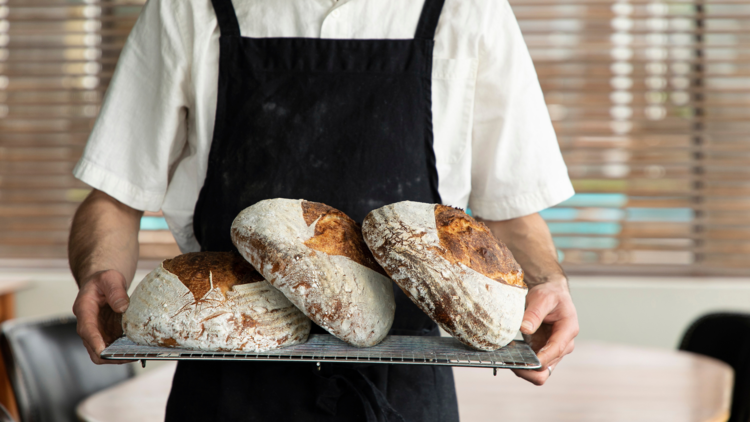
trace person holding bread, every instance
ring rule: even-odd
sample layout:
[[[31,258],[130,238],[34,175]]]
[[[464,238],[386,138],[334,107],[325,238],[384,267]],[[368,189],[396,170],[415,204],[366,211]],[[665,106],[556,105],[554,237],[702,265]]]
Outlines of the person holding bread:
[[[548,228],[537,212],[569,198],[573,193],[530,56],[507,0],[149,0],[125,45],[99,116],[74,175],[95,189],[79,207],[70,232],[69,263],[81,290],[73,306],[80,335],[94,363],[105,363],[98,354],[121,333],[120,317],[129,305],[127,290],[137,267],[139,222],[144,211],[162,211],[182,252],[235,250],[230,237],[231,221],[245,208],[268,198],[304,199],[333,206],[360,223],[371,210],[403,200],[470,208],[508,247],[524,271],[529,288],[521,331],[528,337],[544,367],[539,370],[515,370],[519,377],[542,386],[564,356],[572,351],[578,328],[576,312]],[[270,362],[182,362],[178,366],[167,408],[167,420],[262,421],[457,421],[458,413],[451,368],[437,366],[324,364],[319,372],[314,364]],[[439,335],[436,324],[396,288],[396,313],[390,334]]]

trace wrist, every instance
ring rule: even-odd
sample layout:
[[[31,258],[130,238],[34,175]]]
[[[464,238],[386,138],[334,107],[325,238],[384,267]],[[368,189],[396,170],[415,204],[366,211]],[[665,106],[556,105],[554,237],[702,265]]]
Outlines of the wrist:
[[[126,289],[129,287],[129,283],[128,283],[123,275],[120,271],[113,269],[105,269],[87,273],[87,275],[79,279],[79,289],[83,288],[86,284],[105,278],[111,278],[115,280],[120,281]]]
[[[566,275],[561,273],[562,274],[554,274],[548,275],[541,277],[527,277],[526,282],[529,288],[531,288],[542,285],[555,286],[563,286],[567,291],[568,287],[568,279]]]

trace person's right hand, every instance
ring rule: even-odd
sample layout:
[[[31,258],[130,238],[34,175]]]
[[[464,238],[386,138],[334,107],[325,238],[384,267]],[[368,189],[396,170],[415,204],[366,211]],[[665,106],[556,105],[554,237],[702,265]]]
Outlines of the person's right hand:
[[[101,360],[100,355],[104,348],[123,335],[121,324],[123,312],[128,308],[129,302],[126,279],[120,272],[113,270],[98,271],[83,281],[77,297],[73,306],[73,312],[77,318],[77,333],[81,338],[93,362],[97,364],[119,364],[127,361]]]

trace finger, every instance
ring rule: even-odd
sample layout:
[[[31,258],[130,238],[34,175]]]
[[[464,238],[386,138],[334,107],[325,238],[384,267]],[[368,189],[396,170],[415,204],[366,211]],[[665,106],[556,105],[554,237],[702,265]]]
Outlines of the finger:
[[[562,357],[559,357],[551,362],[547,365],[535,370],[521,369],[512,369],[515,375],[532,383],[539,386],[543,385],[551,376],[550,372],[554,370],[554,369],[562,359]]]
[[[563,355],[563,357],[573,352],[575,348],[575,340],[571,340],[568,344],[565,351]]]
[[[80,292],[73,305],[73,311],[77,318],[77,322],[76,331],[81,338],[84,346],[92,362],[96,364],[117,364],[126,363],[130,361],[115,361],[105,360],[100,357],[101,352],[105,349],[106,345],[103,337],[101,331],[103,327],[100,327],[99,318],[102,306],[106,306],[106,298],[96,285],[98,283],[87,283],[82,287]]]
[[[106,347],[105,342],[101,334],[98,322],[98,308],[93,309],[84,306],[78,309],[77,318],[77,332],[82,339],[97,355]]]
[[[126,283],[124,278],[118,271],[108,271],[102,275],[99,284],[107,302],[114,311],[121,314],[127,310],[129,303],[126,287]]]
[[[553,328],[552,324],[541,324],[534,334],[523,334],[524,342],[525,340],[535,353],[537,353],[546,345],[548,340],[552,334]]]
[[[544,384],[550,376],[548,370],[545,368],[539,370],[517,369],[512,370],[516,376],[530,382],[535,385],[540,386]]]
[[[561,356],[556,359],[552,360],[549,364],[545,365],[538,369],[514,369],[511,371],[521,378],[527,379],[530,381],[537,381],[537,382],[545,380],[549,377],[549,371],[547,368],[554,370],[562,360],[564,356]],[[575,348],[575,344],[571,341],[565,351],[565,355],[569,355]],[[546,377],[542,376],[546,372]]]
[[[105,343],[98,326],[96,317],[91,314],[90,309],[84,308],[78,308],[78,313],[77,317],[78,321],[77,327],[77,331],[92,361],[96,364],[118,364],[127,363],[133,361],[109,360],[105,360],[100,357],[101,352],[105,349]]]
[[[567,319],[563,319],[554,324],[552,329],[552,333],[548,340],[546,345],[537,352],[537,357],[545,366],[554,360],[567,354],[569,349],[572,351],[572,347],[571,343],[577,334],[578,326],[576,322]]]
[[[554,309],[557,304],[557,300],[555,296],[550,294],[537,293],[536,291],[531,291],[527,297],[527,306],[521,326],[521,332],[524,334],[534,334],[538,328],[542,323],[547,315]]]
[[[562,354],[559,356],[551,360],[547,365],[547,366],[552,367],[557,365],[564,357],[573,352],[575,346],[574,345],[574,341],[571,341],[566,347]]]
[[[566,355],[572,353],[575,347],[574,341],[572,339],[566,347],[562,355],[552,360],[548,364],[543,364],[541,368],[536,370],[514,369],[512,370],[517,376],[530,382],[536,385],[543,385],[550,376],[548,368],[554,369],[563,358]]]
[[[74,305],[73,311],[77,319],[77,333],[87,345],[91,347],[94,352],[102,351],[105,347],[105,343],[99,327],[99,319],[100,307],[103,303],[103,297],[98,296],[96,293],[83,291],[79,295]]]
[[[92,362],[98,365],[105,363],[100,357],[91,347],[91,346],[86,343],[86,341],[83,341],[83,344]]]
[[[84,341],[83,343],[93,363],[100,365],[104,364],[111,365],[117,365],[135,362],[136,361],[130,360],[117,360],[103,359],[100,355],[95,353],[91,347]]]

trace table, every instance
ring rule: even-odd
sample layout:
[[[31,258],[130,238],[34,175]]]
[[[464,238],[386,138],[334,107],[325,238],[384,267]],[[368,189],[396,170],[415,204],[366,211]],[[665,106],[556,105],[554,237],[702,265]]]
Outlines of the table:
[[[545,386],[537,387],[519,379],[509,370],[499,370],[496,378],[489,369],[454,368],[462,422],[485,421],[519,422],[594,421],[679,421],[712,422],[727,421],[729,413],[733,373],[729,366],[716,360],[684,352],[591,342],[581,342],[574,353],[564,359]],[[82,420],[91,422],[162,421],[174,367],[174,363],[167,363],[157,369],[93,395],[78,405],[78,415]]]
[[[713,422],[726,421],[729,416],[733,378],[731,367],[715,359],[685,352],[592,342],[580,342],[573,353],[564,359],[544,386],[538,387],[518,380],[510,371],[499,372],[495,383],[485,371],[467,371],[460,369],[455,371],[462,421],[479,421],[496,420],[506,422],[568,422],[604,421],[613,422],[658,422]]]
[[[165,417],[165,408],[177,362],[159,362],[158,367],[133,378],[101,391],[89,397],[78,405],[77,412],[79,419],[86,422],[163,422]]]
[[[14,293],[25,288],[29,285],[29,281],[24,279],[6,279],[0,278],[0,323],[14,318],[15,314],[15,300]],[[15,399],[3,360],[0,354],[0,403],[7,408],[10,414],[15,417],[18,417]]]

